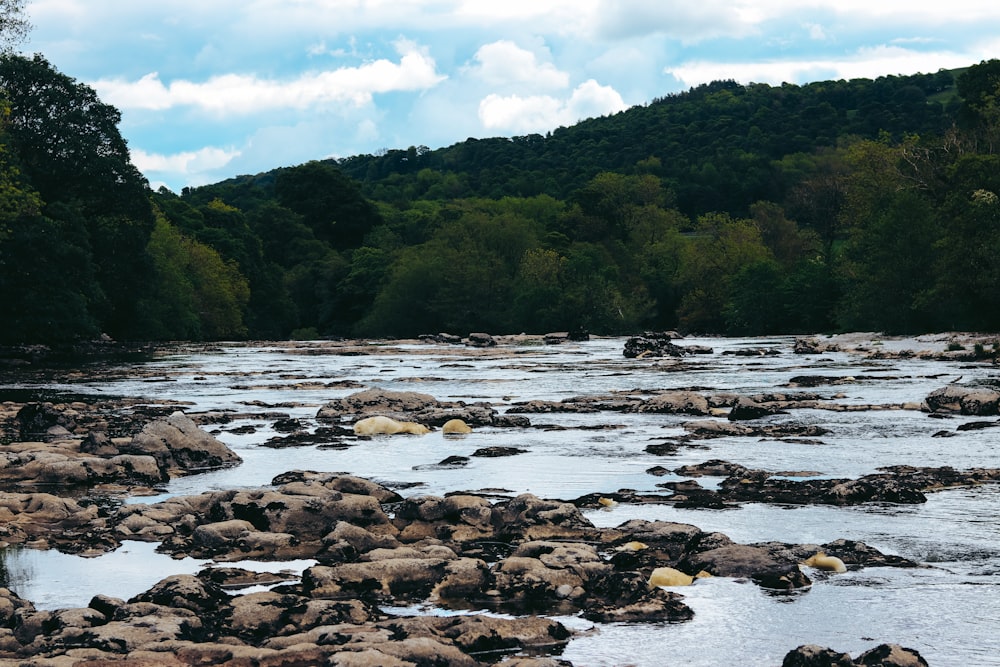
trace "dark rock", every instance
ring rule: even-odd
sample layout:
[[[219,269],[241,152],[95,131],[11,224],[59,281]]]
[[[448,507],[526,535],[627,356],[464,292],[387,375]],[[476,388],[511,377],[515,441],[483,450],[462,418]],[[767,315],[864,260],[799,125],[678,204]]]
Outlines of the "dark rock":
[[[741,396],[737,400],[731,409],[728,415],[728,419],[732,421],[758,419],[767,416],[778,414],[787,414],[783,410],[770,406],[760,404],[750,398]]]
[[[685,349],[672,343],[668,335],[647,334],[629,338],[624,345],[623,355],[627,358],[661,357],[665,356],[680,357],[688,353]]]
[[[472,456],[479,457],[493,458],[511,456],[526,453],[528,450],[515,447],[501,446],[491,446],[478,449],[472,453]]]
[[[928,663],[916,650],[905,648],[896,644],[882,644],[861,654],[854,664],[875,667],[928,667]]]
[[[492,347],[497,345],[496,341],[489,333],[475,332],[469,334],[466,340],[466,344],[473,347]]]
[[[831,649],[813,645],[803,645],[787,653],[782,661],[782,667],[856,667],[849,654],[837,652]]]
[[[299,419],[291,418],[277,420],[273,425],[274,430],[281,433],[289,433],[301,430],[303,429],[303,424]]]

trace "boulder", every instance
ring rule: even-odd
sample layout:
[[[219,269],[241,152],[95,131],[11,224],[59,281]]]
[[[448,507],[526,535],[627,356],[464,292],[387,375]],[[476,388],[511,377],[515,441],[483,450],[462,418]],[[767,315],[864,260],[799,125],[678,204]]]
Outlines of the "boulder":
[[[990,416],[997,415],[1000,402],[1000,392],[990,387],[955,385],[948,385],[931,392],[925,399],[925,403],[929,411],[935,413],[952,413],[976,416]]]
[[[318,410],[317,419],[324,421],[339,421],[346,416],[365,416],[380,415],[403,418],[410,414],[427,408],[454,407],[456,404],[442,404],[432,396],[416,392],[403,392],[375,389],[367,389],[342,398],[332,400]]]
[[[629,358],[665,357],[663,356],[680,357],[689,353],[686,349],[672,343],[673,336],[669,332],[665,334],[646,333],[642,336],[637,336],[627,339],[624,347],[623,356]]]
[[[728,414],[728,418],[730,421],[759,419],[760,418],[776,414],[785,414],[782,410],[773,406],[760,404],[751,398],[742,396],[738,398]]]
[[[703,415],[710,415],[710,408],[708,399],[698,393],[683,391],[665,393],[652,397],[635,408],[636,413],[657,413]]]
[[[809,586],[811,582],[795,563],[787,563],[776,560],[767,550],[754,546],[734,544],[687,555],[678,565],[678,569],[688,572],[704,571],[714,576],[750,578],[764,588],[787,590]]]
[[[497,345],[496,341],[489,333],[475,332],[474,333],[470,333],[466,339],[466,344],[473,347],[492,347]]]
[[[121,453],[153,456],[160,468],[173,474],[183,474],[237,465],[242,462],[240,457],[223,443],[198,427],[195,422],[182,412],[178,411],[163,419],[159,419],[148,424],[134,437],[129,445],[120,448]]]

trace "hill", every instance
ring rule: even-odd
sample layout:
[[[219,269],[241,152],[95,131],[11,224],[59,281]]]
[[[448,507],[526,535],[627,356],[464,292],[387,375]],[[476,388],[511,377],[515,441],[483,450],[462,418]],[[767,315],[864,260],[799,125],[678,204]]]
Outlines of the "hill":
[[[960,71],[778,86],[720,81],[543,135],[470,140],[434,151],[423,147],[309,163],[174,193],[164,190],[137,198],[136,177],[116,128],[119,115],[85,87],[55,72],[44,59],[0,58],[0,86],[12,111],[0,137],[3,225],[0,229],[0,295],[13,309],[0,342],[73,339],[103,332],[129,339],[195,339],[342,336],[409,336],[430,332],[586,330],[606,334],[665,328],[730,334],[811,332],[850,329],[908,332],[953,328],[991,330],[1000,326],[1000,268],[994,250],[1000,243],[1000,166],[993,147],[1000,146],[1000,61],[987,61]],[[37,151],[39,145],[71,148],[71,156]],[[23,91],[50,90],[48,98]]]

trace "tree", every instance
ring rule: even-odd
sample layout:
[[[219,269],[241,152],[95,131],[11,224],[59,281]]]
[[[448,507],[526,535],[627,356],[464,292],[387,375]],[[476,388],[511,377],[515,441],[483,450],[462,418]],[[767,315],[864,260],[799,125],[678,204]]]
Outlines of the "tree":
[[[85,236],[103,298],[87,304],[102,329],[114,335],[127,335],[136,321],[135,307],[151,274],[144,252],[154,223],[147,182],[130,161],[128,148],[117,127],[121,115],[116,109],[99,101],[94,90],[56,71],[40,54],[30,58],[8,53],[0,55],[0,88],[9,102],[10,112],[7,123],[8,143],[26,182],[39,194],[46,217],[82,227],[73,234]]]
[[[725,312],[738,279],[744,280],[762,272],[741,273],[745,268],[773,259],[769,250],[763,243],[759,229],[749,220],[732,218],[724,213],[699,217],[695,235],[683,249],[679,280],[684,293],[679,309],[680,321],[685,328],[695,331],[722,331],[726,329]],[[746,295],[744,301],[752,302]]]
[[[359,247],[368,231],[381,222],[377,209],[363,197],[356,184],[339,170],[329,165],[316,161],[281,171],[278,175],[275,184],[275,193],[280,204],[302,216],[303,221],[313,232],[316,238],[329,244],[336,250]]]
[[[25,40],[32,26],[25,16],[24,12],[26,0],[0,0],[0,52],[7,53],[11,52],[13,48]]]

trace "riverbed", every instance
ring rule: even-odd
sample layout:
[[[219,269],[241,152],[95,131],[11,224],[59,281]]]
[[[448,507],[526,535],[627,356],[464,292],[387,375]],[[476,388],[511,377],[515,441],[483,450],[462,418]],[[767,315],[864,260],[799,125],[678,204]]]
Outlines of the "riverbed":
[[[592,493],[664,493],[658,484],[686,479],[676,474],[649,474],[653,467],[671,469],[718,459],[771,471],[808,471],[813,477],[859,477],[892,465],[949,466],[959,469],[998,466],[996,430],[956,430],[961,424],[984,418],[933,419],[915,407],[930,392],[951,382],[996,379],[996,367],[988,363],[912,358],[873,359],[866,350],[941,350],[951,341],[946,335],[897,340],[855,333],[850,339],[855,351],[794,354],[792,337],[686,339],[680,344],[709,346],[714,352],[679,358],[625,359],[621,337],[545,346],[537,337],[514,337],[486,350],[414,341],[362,343],[349,347],[326,342],[178,345],[142,362],[122,363],[89,376],[85,370],[33,382],[8,382],[3,387],[171,402],[189,414],[215,413],[225,417],[204,425],[244,459],[238,467],[175,479],[154,495],[130,498],[128,502],[148,502],[210,490],[267,486],[277,474],[293,469],[352,473],[397,489],[403,496],[469,491],[499,498],[527,492],[546,498],[571,499]],[[578,666],[644,665],[777,665],[789,650],[808,642],[855,654],[884,642],[916,648],[932,666],[1000,663],[1000,489],[996,485],[935,492],[921,505],[797,506],[746,504],[732,510],[682,509],[670,504],[619,505],[585,513],[596,526],[611,527],[633,518],[689,523],[742,542],[822,543],[845,537],[923,564],[920,569],[864,568],[833,576],[816,576],[810,589],[778,596],[746,581],[721,578],[700,581],[682,592],[696,617],[684,623],[596,625],[577,617],[559,619],[581,633],[561,655]],[[690,415],[606,412],[529,414],[533,428],[477,428],[470,434],[335,439],[297,447],[274,448],[278,418],[295,418],[314,431],[316,411],[326,402],[366,388],[423,392],[443,401],[486,402],[502,413],[530,400],[558,401],[581,396],[644,396],[671,388],[741,394],[802,391],[788,384],[796,376],[828,376],[831,382],[808,389],[842,405],[897,407],[851,411],[807,409],[766,418],[772,422],[817,425],[829,431],[819,439],[716,438],[685,447],[668,456],[649,453],[646,446],[681,436]],[[92,559],[21,548],[3,553],[5,584],[43,609],[83,606],[98,592],[127,599],[169,574],[197,571],[210,563],[172,559],[141,543],[127,543],[115,553]],[[498,445],[526,450],[514,457],[473,457],[475,450]],[[450,456],[469,457],[462,467],[439,465]],[[298,572],[309,563],[270,564]]]

